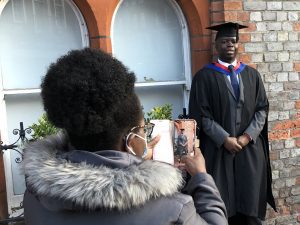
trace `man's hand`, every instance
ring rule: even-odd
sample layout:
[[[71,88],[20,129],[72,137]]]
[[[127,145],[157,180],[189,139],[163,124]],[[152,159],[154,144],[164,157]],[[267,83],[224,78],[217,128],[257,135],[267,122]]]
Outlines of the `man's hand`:
[[[151,140],[148,144],[147,142],[147,156],[145,158],[146,160],[151,159],[152,159],[153,155],[153,149],[155,145],[159,142],[160,138],[160,136],[158,135],[156,136],[152,139]]]
[[[226,137],[223,146],[224,144],[224,146],[229,152],[233,154],[234,153],[236,153],[242,150],[242,148],[241,144],[238,143],[238,139],[234,137]]]
[[[195,156],[188,155],[184,155],[181,160],[181,163],[183,163],[186,170],[191,176],[193,176],[198,173],[206,173],[205,159],[204,158],[199,148],[195,148],[194,155]]]
[[[243,147],[247,145],[249,144],[247,143],[249,143],[251,139],[247,135],[243,134],[244,135],[239,136],[237,139],[238,144],[242,146]]]

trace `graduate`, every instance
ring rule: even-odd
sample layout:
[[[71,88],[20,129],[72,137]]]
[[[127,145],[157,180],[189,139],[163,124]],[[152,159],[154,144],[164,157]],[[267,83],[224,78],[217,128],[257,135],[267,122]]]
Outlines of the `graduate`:
[[[230,22],[206,28],[217,31],[215,42],[215,47],[218,54],[217,61],[206,66],[196,73],[193,79],[190,96],[189,109],[189,116],[196,120],[200,129],[198,135],[201,145],[201,149],[206,161],[207,170],[214,178],[227,208],[230,225],[257,225],[262,224],[266,214],[267,202],[275,209],[275,204],[271,189],[272,180],[269,156],[269,148],[267,131],[268,111],[269,104],[261,77],[258,71],[237,60],[239,33],[239,29],[247,28],[245,26]]]

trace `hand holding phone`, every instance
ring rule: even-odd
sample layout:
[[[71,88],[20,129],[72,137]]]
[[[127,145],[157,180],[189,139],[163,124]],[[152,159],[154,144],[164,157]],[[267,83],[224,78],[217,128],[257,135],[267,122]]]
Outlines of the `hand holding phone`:
[[[183,157],[182,158],[181,162],[184,166],[185,170],[192,176],[193,176],[198,173],[206,173],[205,159],[204,158],[199,148],[195,148],[194,155],[194,156],[187,155]]]
[[[189,155],[193,154],[194,150],[196,135],[196,121],[192,119],[179,119],[174,121],[166,120],[151,120],[150,122],[155,124],[152,134],[152,136],[160,135],[160,139],[158,143],[154,146],[153,151],[153,160],[161,161],[177,166],[180,162],[182,156],[189,154]]]

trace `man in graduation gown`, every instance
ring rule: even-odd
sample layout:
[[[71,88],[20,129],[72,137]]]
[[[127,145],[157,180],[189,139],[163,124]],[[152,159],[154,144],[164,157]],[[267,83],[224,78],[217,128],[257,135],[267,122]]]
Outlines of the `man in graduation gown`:
[[[238,49],[238,30],[247,27],[234,23],[226,23],[208,28],[217,31],[215,45],[218,55],[218,61],[206,66],[196,73],[193,79],[191,90],[189,106],[189,117],[195,119],[200,129],[198,134],[208,171],[214,178],[226,205],[229,217],[229,224],[247,225],[262,224],[265,218],[267,202],[275,209],[275,204],[271,189],[272,179],[269,158],[269,149],[267,131],[268,101],[262,80],[258,71],[236,60]]]

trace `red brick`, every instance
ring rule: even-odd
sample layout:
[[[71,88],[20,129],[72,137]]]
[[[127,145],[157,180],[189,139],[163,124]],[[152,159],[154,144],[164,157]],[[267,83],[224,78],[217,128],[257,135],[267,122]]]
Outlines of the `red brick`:
[[[216,13],[212,13],[212,23],[217,23],[224,22],[224,13],[222,12],[218,12]]]
[[[240,53],[244,53],[245,51],[244,44],[240,43],[239,42],[238,49],[239,47],[238,52]]]
[[[284,130],[300,127],[300,120],[296,120],[292,121],[292,120],[290,121],[285,121],[276,123],[274,127],[273,126],[272,130]]]
[[[251,55],[247,54],[240,54],[239,56],[239,60],[244,63],[248,63],[247,64],[251,62]]]
[[[237,12],[237,20],[240,21],[247,21],[247,23],[250,19],[250,15],[249,12]]]
[[[257,30],[256,27],[256,23],[247,23],[249,24],[245,24],[249,27],[242,30],[245,32],[252,32]]]
[[[251,35],[248,33],[240,33],[239,36],[239,41],[242,42],[251,42]]]
[[[300,109],[300,100],[298,100],[297,102],[296,100],[295,107],[296,109]]]
[[[211,5],[212,12],[220,11],[224,11],[224,6],[223,2],[212,2]]]
[[[228,11],[233,10],[240,10],[244,9],[242,7],[242,2],[240,1],[232,1],[228,2],[224,2],[224,10]]]
[[[293,30],[296,31],[300,31],[300,23],[298,22],[299,23],[295,23],[293,26]]]
[[[300,120],[295,120],[294,123],[296,127],[296,128],[300,128]]]
[[[289,135],[293,138],[298,137],[300,137],[300,129],[294,129],[296,130],[291,130],[291,134]]]
[[[280,208],[279,206],[279,211],[282,217],[283,214],[284,215],[290,215],[290,210],[289,206],[281,206]]]
[[[290,132],[285,130],[283,131],[273,131],[269,132],[269,140],[284,140],[289,138],[290,137],[289,133]]]
[[[295,62],[294,65],[295,71],[300,72],[300,62]]]
[[[187,22],[189,26],[189,31],[191,35],[204,34],[210,34],[210,31],[204,28],[211,24],[211,17],[210,2],[208,1],[199,1],[181,0],[177,0],[177,2],[182,10],[182,11],[186,18]],[[104,1],[111,2],[107,0],[106,0]],[[121,1],[117,0],[115,0],[119,2]],[[91,1],[93,0],[88,0]]]
[[[211,52],[209,51],[192,51],[192,73],[194,74],[206,64],[209,64],[207,63],[211,62]]]
[[[224,13],[224,17],[225,21],[237,21],[237,12],[231,11],[225,11]]]
[[[211,48],[211,37],[209,36],[204,36],[202,37],[192,37],[191,40],[191,44],[192,50],[210,50]]]

